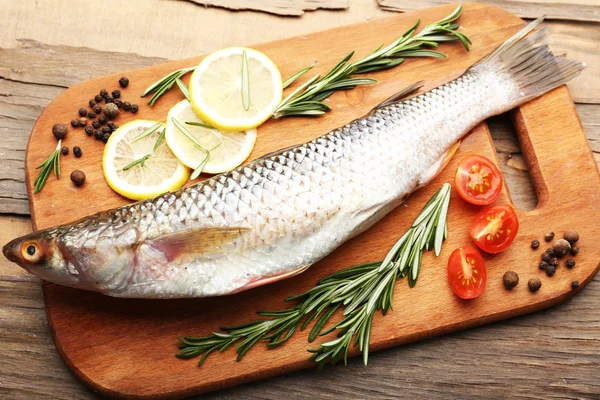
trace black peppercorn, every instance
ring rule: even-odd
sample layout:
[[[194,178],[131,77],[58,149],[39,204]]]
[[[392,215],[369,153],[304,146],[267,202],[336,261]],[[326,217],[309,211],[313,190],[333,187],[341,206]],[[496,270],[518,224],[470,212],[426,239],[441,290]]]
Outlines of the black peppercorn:
[[[555,255],[553,248],[549,248],[546,250],[546,254],[547,254],[552,257],[553,256]]]
[[[96,104],[93,108],[94,113],[99,114],[102,112],[102,106],[98,104]]]
[[[531,248],[534,249],[534,250],[539,248],[540,244],[539,240],[533,240],[531,244]]]
[[[572,259],[568,259],[566,262],[566,264],[567,268],[571,269],[572,268],[576,265],[576,261]]]
[[[110,127],[106,126],[102,128],[102,132],[105,134],[109,133],[108,134],[112,133],[112,131]]]
[[[103,132],[101,130],[97,129],[94,130],[94,135],[95,139],[100,140],[102,139]]]
[[[90,119],[92,119],[96,118],[96,114],[92,111],[90,111],[87,113],[87,117]]]
[[[90,99],[88,103],[91,108],[92,108],[97,104],[95,100],[96,99]]]
[[[87,114],[87,110],[84,108],[80,108],[78,112],[81,117],[85,117]]]
[[[53,135],[59,140],[65,138],[67,134],[68,130],[68,129],[66,125],[61,123],[58,123],[53,125],[52,130]]]
[[[99,93],[97,96],[96,94],[94,99],[96,103],[98,103],[102,101],[103,99],[103,95],[102,97]]]
[[[551,261],[552,257],[551,255],[546,252],[544,253],[543,253],[541,258],[543,262],[549,263]]]
[[[118,99],[116,98],[120,98],[121,94],[120,90],[113,90],[112,93],[113,98]]]
[[[80,170],[74,170],[70,175],[71,180],[74,184],[75,186],[79,187],[83,185],[85,181],[86,177],[84,172]]]
[[[138,108],[139,109],[137,104],[132,104],[131,107],[131,112],[134,114],[138,112]]]
[[[78,146],[74,146],[73,149],[73,154],[78,158],[82,156],[82,151],[80,147]]]
[[[541,261],[539,264],[539,269],[544,270],[547,268],[548,264],[546,261]]]
[[[65,156],[69,154],[69,148],[66,146],[62,146],[61,150],[61,154]]]
[[[75,128],[78,127],[79,127],[79,119],[72,119],[71,122],[71,126]]]
[[[555,274],[556,270],[556,266],[552,264],[551,264],[547,266],[545,270],[547,275],[547,276],[551,277]]]
[[[579,247],[577,246],[572,246],[571,249],[570,253],[574,256],[578,254],[579,250]]]
[[[552,257],[549,263],[547,264],[555,266],[556,268],[558,265],[558,259],[556,257]]]
[[[519,278],[517,273],[513,271],[507,271],[503,276],[503,281],[504,285],[507,289],[511,289],[515,287],[518,283],[519,282]]]
[[[87,119],[85,118],[80,118],[79,121],[79,126],[81,127],[85,127],[87,124]]]
[[[112,97],[110,96],[106,96],[105,98],[104,96],[105,103],[110,104],[108,103],[113,103],[114,101]]]
[[[108,93],[106,89],[102,89],[99,94],[101,95],[99,96],[105,97],[109,94]]]
[[[542,284],[540,279],[538,278],[533,278],[528,281],[528,287],[531,292],[536,292],[541,288]]]
[[[570,244],[567,240],[563,239],[559,239],[557,240],[556,240],[553,246],[554,253],[557,257],[561,258],[570,252],[571,248]]]
[[[102,125],[106,124],[108,120],[108,118],[104,115],[100,115],[98,118],[99,123]]]
[[[98,120],[94,120],[93,122],[92,120],[92,127],[95,129],[99,129],[101,125],[101,124]]]
[[[571,282],[571,287],[573,290],[578,288],[579,286],[579,282],[576,280]]]
[[[123,102],[123,109],[126,111],[130,111],[131,109],[131,103],[127,101]]]
[[[564,232],[563,238],[568,241],[571,245],[575,243],[579,240],[579,235],[576,231],[572,230],[571,230]]]
[[[545,234],[544,238],[546,242],[549,242],[553,240],[555,235],[554,232],[549,232]]]
[[[121,108],[123,105],[123,103],[121,99],[117,98],[115,99],[114,99],[113,103],[119,108]]]
[[[111,126],[111,129],[113,132],[117,130],[119,127],[118,125],[114,124]]]
[[[93,126],[89,126],[89,125],[85,127],[85,133],[89,136],[91,136],[93,134],[93,130],[94,130]],[[95,120],[94,122],[96,122]]]
[[[115,104],[111,103],[105,106],[103,112],[105,116],[109,119],[112,119],[116,117],[119,113],[120,112],[118,108]]]
[[[111,135],[111,133],[104,133],[102,139],[104,143],[106,143],[110,137]]]
[[[127,87],[129,83],[129,79],[125,77],[121,77],[123,78],[120,78],[118,82],[119,82],[120,87],[125,88]]]

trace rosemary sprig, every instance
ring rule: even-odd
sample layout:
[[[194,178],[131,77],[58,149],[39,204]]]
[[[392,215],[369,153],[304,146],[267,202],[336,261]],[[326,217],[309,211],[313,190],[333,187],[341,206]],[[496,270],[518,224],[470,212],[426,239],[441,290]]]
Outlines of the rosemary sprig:
[[[123,166],[123,171],[126,171],[139,164],[142,168],[145,164],[146,160],[152,156],[152,154],[147,154],[142,157],[133,161],[125,166],[124,168]]]
[[[60,178],[60,155],[62,139],[61,141],[60,139],[55,150],[49,157],[48,159],[35,168],[41,170],[34,182],[34,194],[39,193],[45,185],[49,176],[52,171],[56,178]]]
[[[165,76],[152,84],[142,93],[141,97],[145,97],[150,94],[154,94],[151,98],[148,103],[151,106],[165,93],[176,83],[177,79],[179,79],[189,72],[194,70],[195,66],[193,67],[183,68],[175,71]]]
[[[434,249],[437,256],[447,235],[447,212],[450,196],[450,184],[444,184],[425,206],[409,230],[396,242],[383,261],[362,264],[336,272],[321,279],[315,287],[301,294],[288,297],[285,301],[296,301],[295,307],[279,311],[258,312],[259,317],[271,317],[232,327],[222,327],[220,332],[214,332],[208,336],[179,338],[181,344],[177,357],[187,359],[200,356],[199,366],[203,364],[207,357],[215,351],[222,352],[236,343],[237,358],[239,362],[249,350],[260,341],[266,341],[268,347],[276,347],[288,340],[298,329],[303,330],[311,323],[315,322],[308,336],[308,342],[334,331],[339,331],[338,338],[322,344],[317,349],[308,350],[314,354],[310,357],[322,367],[328,361],[334,363],[343,357],[345,363],[350,347],[357,345],[363,354],[363,363],[367,364],[372,321],[376,311],[381,310],[384,316],[392,306],[394,289],[397,278],[407,276],[410,288],[415,285],[419,274],[423,249]],[[329,329],[324,330],[325,325],[339,308],[343,308],[342,320]]]
[[[153,152],[145,155],[140,158],[135,160],[123,167],[123,171],[126,171],[137,165],[140,165],[140,167],[144,167],[145,163],[149,158],[153,156],[162,143],[165,135],[166,129],[163,129],[159,134],[155,143],[153,147]],[[135,138],[131,141],[134,142],[140,139],[149,135],[157,130],[161,125],[161,123],[157,123],[141,134]]]
[[[190,97],[188,88],[185,85],[181,80],[179,77],[174,80],[179,88],[184,95],[187,100],[190,101]]]
[[[249,70],[247,56],[245,48],[242,52],[242,59],[241,82],[241,90],[242,102],[244,110],[248,111],[250,107],[250,99],[249,84],[250,86],[249,77]]]
[[[273,117],[278,118],[290,116],[307,116],[320,115],[330,110],[322,101],[335,91],[353,89],[357,86],[362,85],[375,84],[376,80],[368,78],[355,78],[353,75],[385,70],[400,65],[408,57],[428,57],[445,58],[445,54],[429,49],[438,47],[440,42],[460,40],[464,47],[469,50],[470,41],[468,37],[458,31],[459,25],[454,23],[462,13],[462,6],[458,6],[451,14],[441,20],[426,26],[420,33],[415,35],[416,29],[421,20],[418,20],[401,36],[392,43],[385,47],[382,46],[369,55],[353,63],[347,64],[355,52],[350,53],[337,64],[323,77],[315,76],[309,85],[304,86],[301,91],[297,90],[282,101],[273,113]],[[295,80],[305,69],[290,78]]]
[[[212,148],[208,149],[201,145],[201,144],[176,118],[172,117],[171,119],[175,126],[193,143],[196,148],[205,152],[205,156],[201,162],[194,170],[190,178],[192,180],[196,179],[202,172],[210,159],[210,152],[219,147],[223,143],[220,142]],[[197,122],[186,122],[186,124],[191,125],[197,125],[214,129],[208,125]]]

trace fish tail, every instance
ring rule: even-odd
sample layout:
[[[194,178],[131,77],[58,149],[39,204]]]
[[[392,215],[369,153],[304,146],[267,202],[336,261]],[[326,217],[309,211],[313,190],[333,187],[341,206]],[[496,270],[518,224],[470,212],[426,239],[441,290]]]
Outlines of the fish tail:
[[[516,105],[524,103],[564,84],[578,75],[587,65],[583,62],[568,60],[559,56],[555,56],[548,47],[550,40],[547,26],[528,35],[543,21],[543,16],[531,22],[501,45],[493,52],[474,65],[471,69],[492,72],[503,81],[507,81],[511,84],[510,99]]]

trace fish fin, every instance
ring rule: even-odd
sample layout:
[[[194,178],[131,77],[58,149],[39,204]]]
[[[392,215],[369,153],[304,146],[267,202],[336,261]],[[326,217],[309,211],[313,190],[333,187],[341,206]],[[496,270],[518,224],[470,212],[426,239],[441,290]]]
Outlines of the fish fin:
[[[387,106],[391,104],[405,99],[412,94],[413,94],[423,87],[425,81],[418,81],[402,89],[402,90],[391,96],[373,108],[372,112],[373,111],[379,108]]]
[[[235,290],[232,294],[237,293],[251,289],[257,287],[271,283],[281,280],[287,279],[297,275],[303,272],[313,264],[308,264],[310,265],[305,265],[295,270],[288,272],[280,274],[262,278],[252,281],[241,287]]]
[[[448,150],[440,158],[436,163],[432,165],[428,171],[423,175],[420,182],[415,189],[423,186],[429,182],[442,170],[443,170],[452,158],[460,146],[461,141],[459,140]]]
[[[164,254],[170,262],[174,259],[183,254],[217,254],[223,246],[228,244],[241,237],[250,228],[242,227],[203,227],[201,228],[194,228],[171,234],[147,241],[147,243]]]
[[[586,67],[585,63],[567,59],[554,55],[548,46],[550,39],[547,26],[528,35],[543,21],[543,17],[531,22],[501,45],[493,52],[472,66],[471,70],[497,74],[501,78],[500,82],[508,80],[512,89],[510,95],[513,101],[510,108],[524,103],[564,84],[578,75]]]

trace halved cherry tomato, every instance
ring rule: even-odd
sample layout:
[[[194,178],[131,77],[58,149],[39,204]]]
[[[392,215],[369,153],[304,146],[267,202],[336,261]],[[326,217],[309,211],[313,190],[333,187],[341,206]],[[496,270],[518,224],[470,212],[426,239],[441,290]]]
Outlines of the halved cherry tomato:
[[[458,248],[451,253],[448,262],[448,278],[451,286],[456,295],[464,299],[472,299],[477,297],[485,290],[487,279],[487,274],[483,258],[477,249],[471,246],[464,246]]]
[[[507,204],[489,206],[477,215],[471,225],[469,233],[472,239],[479,248],[489,253],[495,254],[504,251],[514,240],[518,232],[519,224],[517,216],[513,208]]]
[[[459,164],[455,177],[455,186],[458,193],[464,200],[472,204],[479,205],[487,205],[492,203],[498,196],[501,190],[503,181],[501,173],[492,161],[485,157],[478,155],[471,155],[462,159]]]

